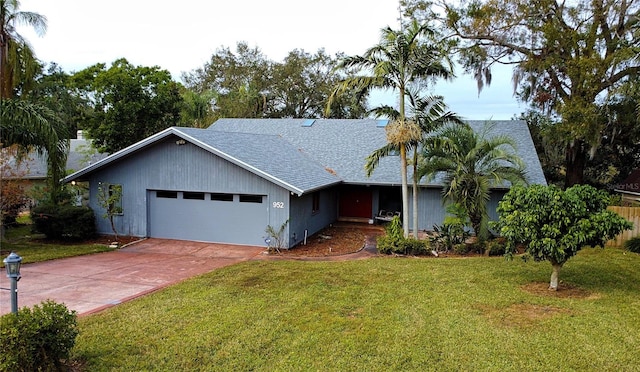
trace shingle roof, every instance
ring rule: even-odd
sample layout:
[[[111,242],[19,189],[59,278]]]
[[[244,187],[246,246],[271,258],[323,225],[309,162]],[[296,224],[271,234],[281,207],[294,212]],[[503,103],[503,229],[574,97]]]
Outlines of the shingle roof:
[[[287,141],[276,135],[261,135],[249,133],[209,131],[204,129],[188,128],[174,128],[179,132],[183,133],[202,144],[213,152],[219,155],[226,154],[229,160],[239,165],[241,163],[249,170],[281,185],[293,192],[300,194],[318,189],[341,182],[336,175],[308,156],[302,151],[294,147]]]
[[[383,185],[400,185],[399,156],[383,157],[371,177],[367,177],[364,168],[365,160],[372,152],[386,145],[385,127],[374,119],[219,119],[207,129],[172,127],[136,143],[65,178],[69,182],[121,158],[128,156],[141,149],[170,135],[178,136],[235,164],[298,194],[305,193],[342,182],[352,184]],[[491,133],[508,134],[516,143],[518,153],[527,167],[527,176],[530,183],[547,184],[525,121],[494,121]],[[474,130],[479,131],[485,125],[486,121],[468,121]],[[441,179],[436,179],[427,184],[424,180],[422,185],[435,186],[441,185]]]
[[[99,153],[91,147],[91,141],[83,139],[71,139],[66,166],[67,171],[76,171],[107,157],[108,154],[103,153]],[[21,173],[19,178],[24,179],[43,179],[47,177],[47,163],[45,155],[40,155],[36,153],[31,153],[20,164],[20,169],[24,170],[24,174]],[[10,160],[10,166],[15,167],[15,158]]]
[[[292,192],[299,194],[316,190],[342,181],[330,170],[326,169],[320,164],[278,136],[274,135],[260,135],[249,133],[210,131],[206,129],[171,127],[115,153],[108,157],[65,178],[64,182],[70,182],[107,165],[117,160],[128,156],[156,142],[169,136],[177,136],[229,161]]]
[[[400,184],[399,157],[391,156],[382,159],[371,177],[366,177],[364,168],[365,160],[371,153],[386,144],[386,135],[384,127],[379,125],[379,121],[372,119],[317,119],[310,125],[309,119],[219,119],[207,129],[217,131],[250,133],[262,135],[278,135],[306,153],[325,167],[332,169],[345,183],[362,184]],[[530,183],[547,184],[528,129],[525,121],[494,121],[491,133],[509,135],[516,144],[518,154],[526,165],[527,177]],[[484,127],[486,121],[467,121],[476,132]],[[441,179],[436,178],[429,185],[441,185]]]

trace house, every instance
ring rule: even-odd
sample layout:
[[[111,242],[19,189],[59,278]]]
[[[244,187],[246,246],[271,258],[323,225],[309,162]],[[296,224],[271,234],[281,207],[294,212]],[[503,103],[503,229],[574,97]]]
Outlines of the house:
[[[90,205],[99,217],[103,213],[96,197],[99,185],[120,185],[122,190],[122,213],[115,220],[118,233],[127,235],[264,246],[268,225],[277,229],[285,223],[286,247],[292,247],[337,220],[372,222],[380,210],[402,212],[399,163],[399,156],[384,157],[371,177],[366,177],[364,168],[365,158],[386,143],[385,127],[388,121],[369,119],[350,120],[336,119],[220,119],[206,129],[171,127],[109,156],[65,178],[65,182],[86,181],[90,186]],[[519,154],[526,163],[529,183],[546,183],[528,128],[524,121],[498,121],[493,130],[497,133],[508,134],[517,142]],[[421,184],[419,197],[420,229],[430,229],[444,220],[445,214],[442,202],[441,185],[437,179],[432,182]],[[499,185],[492,193],[490,204],[494,219],[497,203],[508,189],[508,185]],[[111,227],[105,219],[98,218],[97,224],[99,233],[111,234]],[[470,121],[470,125],[478,129],[485,125],[484,121]]]
[[[623,181],[621,183],[614,186],[614,191],[620,194],[622,199],[622,202],[626,204],[633,205],[640,203],[640,169],[636,169],[631,172],[629,176]]]
[[[3,148],[2,156],[6,158],[1,162],[6,165],[3,169],[2,178],[8,180],[20,180],[24,186],[27,192],[36,187],[45,186],[48,174],[48,168],[46,154],[38,154],[34,152],[27,154],[21,161],[17,161],[16,157]],[[98,152],[91,144],[91,140],[84,138],[83,133],[80,129],[77,133],[77,138],[69,140],[69,152],[67,158],[66,168],[67,172],[75,172],[100,160],[105,158],[108,154]]]

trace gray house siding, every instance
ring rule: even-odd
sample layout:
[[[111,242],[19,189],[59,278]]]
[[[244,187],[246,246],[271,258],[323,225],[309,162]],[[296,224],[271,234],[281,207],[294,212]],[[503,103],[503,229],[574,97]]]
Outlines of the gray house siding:
[[[443,206],[442,188],[431,187],[427,188],[422,187],[419,191],[418,200],[419,221],[418,222],[420,230],[432,231],[434,225],[442,225],[446,216],[446,212]],[[498,220],[497,209],[498,204],[502,199],[508,190],[502,189],[493,189],[490,195],[490,199],[487,206],[490,220]],[[410,203],[410,215],[409,213],[410,225],[412,226],[413,207],[412,204],[412,191],[410,187],[409,193]]]
[[[445,212],[442,206],[442,188],[430,188],[420,187],[418,195],[418,212],[419,210],[418,223],[419,229],[428,231],[433,230],[433,225],[443,223],[445,216]],[[413,193],[410,186],[409,191],[409,200],[410,208],[408,216],[409,216],[410,226],[412,226],[413,210],[413,206],[412,197]]]
[[[122,185],[123,191],[122,202],[123,214],[115,218],[117,231],[121,234],[143,237],[148,235],[148,212],[150,190],[162,190],[183,192],[226,193],[237,195],[244,194],[265,196],[263,203],[268,224],[280,226],[287,219],[290,207],[274,208],[272,204],[273,200],[288,200],[288,191],[231,163],[192,144],[176,145],[176,137],[170,137],[150,146],[132,156],[120,160],[113,166],[102,168],[90,174],[90,205],[99,217],[105,211],[99,206],[97,195],[99,182],[104,182]],[[111,226],[106,219],[98,218],[97,223],[98,232],[104,234],[112,234]],[[265,226],[246,226],[254,231],[259,228],[261,236],[265,235]],[[253,240],[250,245],[264,245],[264,241]],[[191,219],[196,220],[207,216],[192,215]],[[241,211],[231,211],[228,213],[241,213]],[[167,219],[179,217],[168,215]],[[250,244],[244,241],[239,244]]]
[[[295,195],[290,195],[291,214],[289,226],[289,231],[290,247],[303,242],[305,235],[310,236],[314,234],[335,221],[337,217],[337,189],[334,187],[315,192],[319,198],[319,204],[320,208],[316,211],[313,210],[313,203],[314,193],[306,194],[299,197]]]

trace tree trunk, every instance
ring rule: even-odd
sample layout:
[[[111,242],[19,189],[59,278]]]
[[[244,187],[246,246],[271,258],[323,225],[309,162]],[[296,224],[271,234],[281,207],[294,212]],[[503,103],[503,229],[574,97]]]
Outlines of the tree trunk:
[[[413,209],[412,213],[413,223],[413,236],[418,240],[418,190],[417,167],[417,146],[414,150],[413,159],[413,180],[412,184],[413,198]]]
[[[550,281],[549,290],[557,291],[558,287],[558,279],[560,270],[562,266],[561,264],[556,263],[552,263],[553,270],[552,273]]]
[[[586,146],[588,145],[581,140],[576,140],[573,145],[568,143],[565,154],[565,188],[567,188],[577,184],[582,184],[584,180],[584,171],[587,159],[587,151]]]
[[[406,146],[402,145],[400,146],[401,168],[402,197],[402,214],[404,237],[408,239],[409,233],[409,218],[408,214],[409,210],[408,191],[407,168]]]

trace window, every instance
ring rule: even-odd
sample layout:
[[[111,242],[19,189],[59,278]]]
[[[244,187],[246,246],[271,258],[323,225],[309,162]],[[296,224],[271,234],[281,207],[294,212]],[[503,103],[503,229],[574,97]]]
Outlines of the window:
[[[205,194],[202,192],[183,192],[183,199],[190,200],[205,200]]]
[[[211,193],[211,200],[214,201],[219,201],[232,202],[233,200],[233,194],[217,193]]]
[[[175,191],[156,191],[156,197],[159,198],[166,198],[177,199],[177,192]]]
[[[239,200],[240,202],[249,203],[262,203],[262,195],[241,195],[239,196]]]
[[[319,212],[320,208],[320,193],[318,192],[316,192],[312,194],[312,213],[316,213]]]

